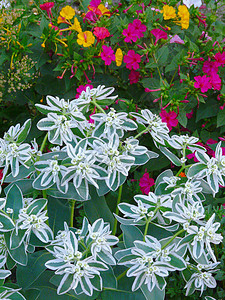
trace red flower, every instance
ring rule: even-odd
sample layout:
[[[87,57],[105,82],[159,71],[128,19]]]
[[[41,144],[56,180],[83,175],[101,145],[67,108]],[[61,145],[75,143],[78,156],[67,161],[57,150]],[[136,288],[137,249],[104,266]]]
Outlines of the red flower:
[[[47,12],[49,19],[51,14],[52,17],[52,15],[51,9],[54,5],[54,2],[47,2],[43,4],[40,4],[39,6],[41,10],[45,10]]]
[[[109,46],[104,45],[102,46],[103,52],[101,52],[101,56],[102,60],[106,61],[105,62],[105,65],[110,65],[112,61],[115,61],[115,55],[113,49]]]
[[[131,71],[129,75],[130,85],[138,82],[140,77],[140,73],[137,71],[131,70]]]
[[[171,111],[167,113],[165,109],[164,111],[162,108],[160,115],[163,123],[164,122],[167,123],[167,126],[171,132],[172,128],[172,127],[176,127],[178,123],[178,120],[175,118],[177,118],[177,114],[173,111]]]
[[[194,83],[194,87],[196,88],[200,88],[202,93],[207,92],[209,88],[210,90],[212,87],[212,86],[210,82],[210,77],[208,77],[205,75],[201,76],[198,76],[194,77],[194,78],[196,82]]]
[[[166,40],[168,38],[167,33],[160,29],[153,29],[152,31],[151,29],[151,34],[155,36],[156,39],[154,45],[156,45],[157,41],[160,39],[164,39]]]
[[[148,174],[146,169],[144,175],[140,178],[139,187],[140,185],[140,190],[141,190],[143,194],[147,194],[148,195],[150,191],[150,188],[155,184],[154,179],[149,177],[149,172]]]
[[[105,39],[105,38],[110,36],[110,34],[107,28],[103,27],[95,27],[94,30],[94,35],[100,40]]]
[[[134,50],[129,50],[127,54],[127,55],[124,56],[124,61],[126,64],[126,68],[130,69],[130,70],[134,69],[132,70],[137,70],[139,68],[139,64],[141,61],[141,57],[138,53],[137,55]]]
[[[3,169],[0,169],[0,181],[3,177]]]
[[[133,23],[132,23],[135,34],[137,37],[137,38],[141,39],[140,38],[144,37],[143,31],[144,33],[147,29],[147,28],[144,24],[143,25],[139,19],[137,19],[133,20]]]

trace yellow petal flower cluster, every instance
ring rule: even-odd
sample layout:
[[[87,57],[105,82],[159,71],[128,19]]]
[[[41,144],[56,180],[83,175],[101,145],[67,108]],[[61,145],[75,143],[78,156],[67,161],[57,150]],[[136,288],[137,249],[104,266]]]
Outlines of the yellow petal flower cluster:
[[[188,29],[189,27],[190,14],[187,7],[184,5],[179,5],[178,9],[178,13],[176,16],[176,11],[173,7],[168,5],[164,5],[162,10],[161,11],[162,14],[163,12],[163,16],[164,20],[177,19],[175,20],[173,21],[178,24],[183,28],[181,29]],[[178,19],[179,17],[180,19],[179,21]]]
[[[106,15],[110,16],[110,11],[102,4],[101,3],[98,7],[99,10],[101,11],[102,15]]]
[[[182,19],[178,22],[180,22],[182,29],[188,29],[189,25],[190,14],[187,7],[184,5],[179,5],[178,10],[178,16]]]
[[[68,6],[63,7],[60,12],[60,16],[65,19],[67,20],[71,20],[75,15],[75,11],[72,7],[67,5]]]
[[[94,45],[95,39],[95,38],[91,31],[86,31],[84,32],[80,32],[78,35],[77,42],[78,44],[83,46],[84,47],[90,47],[93,43]]]
[[[175,9],[171,6],[168,5],[164,5],[162,11],[161,9],[161,13],[163,13],[163,16],[164,20],[169,20],[175,18],[176,18],[176,13]]]
[[[74,19],[74,24],[72,24],[69,28],[70,30],[74,30],[80,33],[81,31],[82,33],[82,27],[81,29],[80,23],[76,17]]]
[[[121,66],[123,59],[123,53],[121,49],[119,47],[116,51],[115,56],[115,61],[117,66]]]

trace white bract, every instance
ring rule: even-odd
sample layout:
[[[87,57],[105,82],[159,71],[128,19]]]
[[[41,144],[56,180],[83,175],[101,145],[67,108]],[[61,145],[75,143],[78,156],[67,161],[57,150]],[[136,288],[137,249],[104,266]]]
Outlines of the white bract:
[[[200,0],[183,0],[183,4],[187,6],[189,9],[193,4],[195,8],[197,8],[201,6],[202,5],[202,1]]]
[[[61,279],[62,278],[57,290],[58,295],[63,294],[73,289],[76,294],[80,294],[82,292],[90,296],[93,294],[93,290],[101,290],[102,286],[102,280],[100,276],[100,271],[105,271],[109,268],[103,263],[98,261],[92,256],[85,258],[83,257],[83,253],[79,250],[79,246],[78,241],[75,235],[71,230],[65,236],[62,244],[54,245],[54,242],[48,249],[52,253],[55,258],[49,261],[45,264],[48,269],[54,270],[57,275],[62,275]],[[96,287],[96,281],[93,283],[92,278],[99,282]]]
[[[191,289],[192,287],[192,294],[193,292],[193,288],[201,291],[200,296],[201,296],[205,288],[215,288],[217,284],[216,285],[216,281],[212,274],[214,272],[216,272],[215,267],[219,266],[218,265],[218,263],[209,263],[211,264],[204,265],[198,264],[197,267],[199,271],[194,273],[186,284],[185,287],[187,289],[186,292],[186,296],[188,296]]]
[[[91,117],[95,122],[95,126],[96,126],[93,132],[93,136],[100,137],[105,137],[103,136],[109,137],[117,133],[119,137],[123,137],[124,133],[124,130],[127,131],[137,130],[137,124],[133,121],[127,118],[128,113],[122,112],[118,112],[118,114],[114,108],[110,108],[110,110],[107,114],[103,113],[98,113],[91,116]]]
[[[143,109],[145,110],[141,110],[141,114],[139,113],[134,112],[130,113],[134,118],[135,116],[136,121],[139,123],[147,126],[148,130],[152,136],[152,137],[154,140],[154,141],[164,145],[164,141],[169,139],[169,134],[168,136],[169,130],[167,126],[167,123],[163,122],[162,122],[161,118],[147,109]]]

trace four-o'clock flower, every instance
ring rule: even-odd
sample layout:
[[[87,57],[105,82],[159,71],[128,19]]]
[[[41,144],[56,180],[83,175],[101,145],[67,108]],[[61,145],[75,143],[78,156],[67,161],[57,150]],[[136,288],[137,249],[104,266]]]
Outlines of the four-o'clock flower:
[[[124,61],[126,64],[126,68],[130,69],[130,70],[134,69],[132,70],[137,70],[139,68],[139,64],[141,61],[141,56],[138,54],[134,52],[136,51],[132,50],[129,50],[127,54],[127,55],[124,56]]]
[[[95,38],[91,31],[86,31],[84,32],[80,32],[78,35],[77,43],[80,45],[82,45],[84,47],[90,47],[93,43],[94,45],[95,39]]]
[[[112,61],[115,61],[116,57],[115,59],[115,55],[113,49],[109,46],[103,45],[102,48],[103,52],[102,50],[101,55],[102,60],[104,60],[105,64],[106,65],[110,65]]]

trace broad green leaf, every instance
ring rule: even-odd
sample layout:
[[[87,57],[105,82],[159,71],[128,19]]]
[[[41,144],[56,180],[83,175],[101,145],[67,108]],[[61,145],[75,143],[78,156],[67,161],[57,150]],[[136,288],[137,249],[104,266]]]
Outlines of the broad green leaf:
[[[134,226],[124,225],[120,225],[121,229],[123,232],[123,236],[124,242],[127,248],[135,246],[134,245],[134,241],[137,240],[143,240],[143,235],[141,231],[137,228]]]
[[[5,207],[6,209],[9,208],[13,209],[12,218],[13,219],[17,219],[19,214],[20,209],[23,208],[23,196],[21,191],[19,187],[15,184],[11,186],[7,193],[6,198],[6,203]]]

